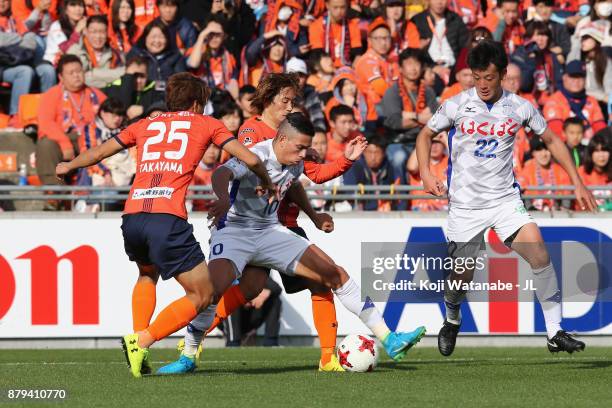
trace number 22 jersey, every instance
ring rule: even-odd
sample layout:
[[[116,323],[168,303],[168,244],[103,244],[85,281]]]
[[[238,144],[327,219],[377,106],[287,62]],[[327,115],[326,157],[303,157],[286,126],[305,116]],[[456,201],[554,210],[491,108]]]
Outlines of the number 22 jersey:
[[[125,214],[144,212],[171,214],[186,219],[185,196],[196,168],[209,145],[213,143],[220,147],[235,138],[225,127],[222,122],[208,116],[185,111],[165,113],[143,119],[129,126],[115,138],[124,147],[137,146],[137,167],[135,179],[125,205]]]
[[[547,126],[545,119],[533,106],[529,101],[517,95],[504,90],[500,99],[492,104],[486,103],[479,98],[474,87],[459,94],[443,103],[428,122],[427,126],[436,133],[448,131],[449,160],[447,174],[449,201],[451,207],[471,209],[491,208],[515,199],[520,199],[520,191],[513,172],[513,146],[517,132],[522,127],[528,127],[537,135],[543,134]]]

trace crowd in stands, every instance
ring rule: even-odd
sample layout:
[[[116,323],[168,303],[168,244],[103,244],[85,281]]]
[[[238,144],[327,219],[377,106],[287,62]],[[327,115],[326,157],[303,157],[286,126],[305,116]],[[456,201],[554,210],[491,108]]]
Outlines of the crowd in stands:
[[[36,173],[31,182],[48,185],[59,183],[54,174],[56,164],[109,139],[129,123],[163,110],[166,79],[174,73],[188,71],[206,81],[213,90],[206,112],[221,120],[236,135],[245,119],[260,113],[250,102],[260,79],[271,73],[293,72],[300,76],[301,92],[293,106],[308,115],[317,130],[312,144],[322,162],[333,161],[341,155],[347,142],[361,133],[370,141],[366,151],[345,175],[327,185],[388,186],[421,185],[414,151],[416,136],[441,103],[474,85],[466,54],[478,42],[488,38],[504,43],[510,62],[503,84],[505,90],[519,94],[541,110],[551,129],[564,140],[586,185],[612,185],[612,131],[610,125],[612,82],[612,0],[159,0],[0,0],[0,82],[9,95],[0,118],[0,129],[24,129],[26,134],[36,134]],[[569,184],[568,176],[552,158],[544,143],[527,129],[517,132],[514,155],[516,179],[527,194],[544,194],[529,187]],[[128,186],[135,171],[134,154],[126,151],[76,175],[68,182],[85,186]],[[376,198],[377,192],[362,191],[372,199],[357,202],[313,200],[313,206],[339,211],[444,210],[448,201],[441,199],[388,200]],[[449,160],[445,134],[434,140],[431,156],[434,173],[445,181]],[[206,185],[222,157],[219,148],[211,147],[195,173],[195,184]],[[573,208],[573,201],[535,198],[528,201],[531,209]],[[612,190],[596,191],[602,209],[612,209]],[[208,202],[193,199],[193,210],[206,210]],[[48,202],[49,209],[58,208],[58,203]]]

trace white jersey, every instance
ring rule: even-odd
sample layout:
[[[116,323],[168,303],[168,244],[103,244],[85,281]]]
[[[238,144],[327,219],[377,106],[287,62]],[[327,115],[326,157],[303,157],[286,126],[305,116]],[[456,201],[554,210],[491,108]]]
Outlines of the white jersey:
[[[547,126],[545,119],[533,106],[529,101],[517,95],[504,90],[500,99],[492,105],[486,103],[479,98],[475,88],[471,88],[444,102],[428,122],[427,126],[435,132],[448,131],[449,161],[447,175],[449,202],[451,207],[471,209],[491,208],[520,197],[519,187],[513,172],[513,146],[516,134],[521,127],[528,127],[537,135],[542,135]]]
[[[254,189],[261,184],[258,176],[254,173],[242,162],[235,158],[231,158],[224,166],[232,171],[234,178],[229,188],[231,206],[226,216],[221,219],[218,224],[218,230],[227,226],[236,226],[260,229],[279,224],[277,213],[279,201],[268,202],[268,196],[258,197]],[[253,146],[249,149],[258,156],[263,163],[273,183],[280,187],[280,196],[281,202],[292,183],[304,172],[303,161],[296,165],[285,166],[278,162],[272,146],[273,139],[269,139]]]

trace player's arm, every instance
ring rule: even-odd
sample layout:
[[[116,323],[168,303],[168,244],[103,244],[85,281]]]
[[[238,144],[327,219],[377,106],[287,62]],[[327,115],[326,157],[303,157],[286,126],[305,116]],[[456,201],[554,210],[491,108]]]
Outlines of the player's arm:
[[[322,164],[309,161],[304,161],[304,174],[312,181],[317,184],[321,184],[334,179],[345,173],[360,156],[366,148],[368,144],[364,136],[358,136],[347,143],[344,154],[336,160],[334,162]]]
[[[289,188],[286,194],[287,198],[294,203],[310,218],[317,228],[327,233],[332,232],[334,228],[333,218],[329,214],[323,213],[318,213],[313,209],[302,184],[298,182],[296,182]]]
[[[430,155],[432,143],[432,139],[440,132],[436,132],[427,126],[424,126],[417,136],[416,145],[416,155],[418,162],[418,167],[420,175],[425,191],[436,196],[442,196],[445,192],[445,188],[444,183],[432,174],[430,170]]]
[[[102,144],[85,151],[69,162],[61,162],[56,167],[56,177],[61,178],[78,169],[90,166],[98,163],[108,157],[111,156],[125,148],[116,138],[111,138]]]
[[[232,140],[223,145],[223,149],[232,156],[243,162],[246,166],[258,176],[262,184],[260,188],[267,192],[271,199],[277,198],[278,193],[276,187],[272,182],[263,163],[258,156],[251,151],[242,144],[236,140]]]
[[[540,136],[546,145],[552,156],[563,168],[569,176],[572,183],[575,187],[576,200],[583,210],[595,211],[597,208],[597,204],[591,192],[586,188],[577,172],[576,168],[567,148],[561,140],[551,129],[547,127],[542,135]]]
[[[208,213],[208,218],[213,220],[213,225],[216,225],[219,219],[226,214],[230,207],[231,203],[228,189],[230,181],[234,180],[234,172],[224,165],[219,167],[213,172],[211,180],[212,188],[218,199],[211,204]]]

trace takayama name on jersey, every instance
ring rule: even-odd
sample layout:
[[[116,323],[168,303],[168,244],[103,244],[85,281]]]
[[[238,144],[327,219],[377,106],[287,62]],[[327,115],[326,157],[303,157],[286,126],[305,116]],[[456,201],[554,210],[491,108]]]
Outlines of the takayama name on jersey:
[[[146,172],[174,172],[179,174],[183,174],[183,165],[179,162],[155,161],[153,162],[146,162],[140,164],[139,172],[143,173]]]

